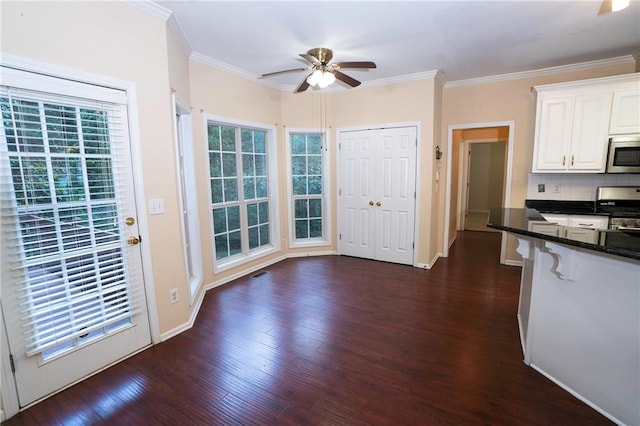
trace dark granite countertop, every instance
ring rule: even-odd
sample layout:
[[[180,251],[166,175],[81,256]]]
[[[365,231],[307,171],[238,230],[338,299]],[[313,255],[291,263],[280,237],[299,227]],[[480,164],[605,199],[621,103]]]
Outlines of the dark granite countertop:
[[[492,209],[487,226],[496,229],[564,244],[633,259],[640,260],[640,235],[633,236],[620,231],[603,230],[601,232],[606,234],[603,244],[594,244],[577,241],[564,238],[551,236],[529,231],[529,221],[544,221],[545,219],[540,215],[536,209],[528,208],[523,209],[513,208],[506,209]]]

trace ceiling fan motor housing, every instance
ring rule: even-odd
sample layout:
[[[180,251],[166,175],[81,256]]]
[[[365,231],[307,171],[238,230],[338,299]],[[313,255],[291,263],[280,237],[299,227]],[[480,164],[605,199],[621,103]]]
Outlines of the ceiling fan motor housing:
[[[323,64],[321,65],[325,65],[329,63],[333,57],[333,53],[331,49],[325,48],[315,48],[308,50],[307,54],[315,58]]]

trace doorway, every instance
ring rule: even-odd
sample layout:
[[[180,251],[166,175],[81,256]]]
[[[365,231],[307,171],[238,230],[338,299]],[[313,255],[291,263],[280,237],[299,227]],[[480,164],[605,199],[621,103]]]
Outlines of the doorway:
[[[468,210],[467,206],[467,182],[469,178],[468,167],[470,163],[468,159],[468,146],[472,143],[501,143],[506,146],[506,153],[503,166],[502,202],[500,207],[504,208],[510,205],[511,182],[513,158],[514,132],[514,122],[509,120],[504,122],[479,123],[462,125],[450,125],[448,129],[447,156],[447,175],[445,195],[445,222],[442,252],[444,257],[448,256],[450,246],[454,243],[458,231],[464,229],[465,215]],[[502,231],[500,263],[506,264],[507,234]]]
[[[5,406],[9,415],[151,344],[150,326],[146,300],[129,135],[126,92],[7,68],[3,70],[3,84],[0,88],[1,123],[0,128],[0,198],[2,209],[2,293],[1,308],[4,339],[9,353],[14,392],[6,388],[11,403]]]
[[[462,155],[466,162],[466,167],[461,167],[463,185],[459,186],[460,197],[463,202],[460,211],[460,221],[456,227],[460,230],[468,230],[488,232],[500,232],[487,226],[490,210],[504,206],[504,180],[506,164],[506,140],[464,140],[462,147]]]

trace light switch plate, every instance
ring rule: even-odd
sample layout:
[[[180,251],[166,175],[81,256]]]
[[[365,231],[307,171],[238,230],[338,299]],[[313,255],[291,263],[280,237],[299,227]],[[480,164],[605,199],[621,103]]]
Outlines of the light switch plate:
[[[149,213],[150,215],[159,214],[163,214],[164,212],[164,200],[162,199],[149,199],[148,204],[149,202]]]

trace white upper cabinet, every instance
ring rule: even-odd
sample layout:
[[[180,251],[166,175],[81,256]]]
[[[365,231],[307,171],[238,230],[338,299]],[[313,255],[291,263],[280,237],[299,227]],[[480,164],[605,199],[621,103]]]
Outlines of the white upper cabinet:
[[[534,150],[534,163],[533,172],[604,172],[607,149],[608,115],[611,103],[611,93],[582,94],[561,96],[553,93],[540,93],[538,100],[538,113],[536,127],[536,136]]]
[[[609,134],[613,135],[624,134],[636,134],[640,133],[640,83],[636,82],[635,87],[628,90],[618,90],[613,93],[613,102],[609,130]]]
[[[534,87],[537,94],[537,104],[532,172],[537,173],[603,173],[605,169],[609,135],[636,133],[640,133],[640,73]]]

